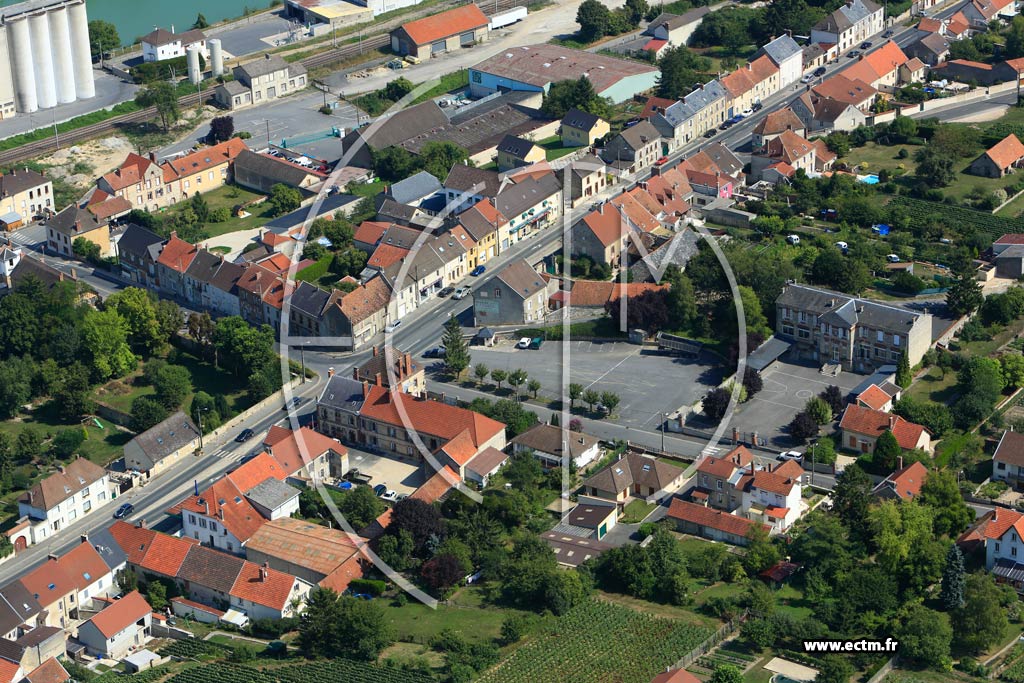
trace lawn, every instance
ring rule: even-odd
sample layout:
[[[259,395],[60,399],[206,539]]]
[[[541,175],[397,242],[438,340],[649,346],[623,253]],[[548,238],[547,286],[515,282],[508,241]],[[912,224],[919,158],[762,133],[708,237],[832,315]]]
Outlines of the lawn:
[[[538,145],[545,149],[546,156],[546,160],[551,161],[570,154],[579,149],[578,147],[566,147],[562,145],[562,141],[560,137],[556,135],[537,142]]]
[[[1018,218],[1024,211],[1024,193],[1012,201],[996,212],[996,215],[1007,218]]]
[[[657,506],[655,503],[647,503],[643,500],[635,499],[625,506],[624,513],[620,521],[627,524],[642,522]]]
[[[443,75],[437,85],[422,93],[413,100],[410,106],[421,103],[442,95],[467,88],[469,84],[468,70],[462,69],[457,71]]]
[[[441,604],[434,610],[414,600],[400,607],[389,604],[384,606],[385,619],[395,630],[397,641],[426,644],[443,629],[450,628],[462,634],[471,642],[490,642],[499,636],[503,619],[516,611],[482,606],[482,597],[477,588],[463,588],[446,604]]]
[[[920,376],[906,392],[907,396],[943,403],[951,399],[955,392],[955,386],[957,379],[957,373],[950,369],[944,370],[937,366],[933,366]]]
[[[174,362],[187,368],[191,374],[194,391],[204,391],[212,395],[225,394],[234,413],[238,413],[248,406],[245,390],[245,384],[226,371],[214,368],[212,364],[185,353],[179,352]],[[94,399],[122,412],[130,413],[132,403],[137,397],[153,395],[154,391],[152,386],[142,383],[142,365],[136,372],[124,378],[107,383],[94,391]],[[188,395],[182,405],[188,406],[191,400],[192,394]]]
[[[211,238],[238,231],[259,228],[273,218],[269,204],[264,203],[249,208],[250,215],[244,219],[233,216],[228,220],[221,223],[205,223],[204,232]],[[230,210],[237,206],[258,198],[265,195],[233,185],[226,185],[202,195],[210,210],[225,207]],[[168,214],[179,212],[189,206],[189,202],[182,202],[166,210]]]
[[[346,191],[351,194],[360,197],[372,197],[382,192],[387,184],[380,180],[376,180],[368,183],[354,183],[347,186]]]

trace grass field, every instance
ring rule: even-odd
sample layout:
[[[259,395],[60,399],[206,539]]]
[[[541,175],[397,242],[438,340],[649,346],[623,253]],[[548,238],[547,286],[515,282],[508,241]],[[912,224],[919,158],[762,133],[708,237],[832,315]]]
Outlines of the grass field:
[[[247,218],[232,217],[221,223],[204,223],[204,230],[210,239],[222,235],[238,231],[259,228],[274,217],[270,213],[270,204],[265,203],[249,208],[250,214]],[[218,188],[202,195],[211,211],[222,207],[230,209],[264,195],[236,186],[232,185]],[[172,215],[183,210],[188,206],[188,202],[182,202],[166,210],[168,214]]]
[[[653,503],[647,503],[642,500],[637,499],[632,501],[625,506],[624,513],[620,521],[623,523],[638,523],[642,521],[658,506]]]
[[[426,644],[443,629],[450,628],[459,632],[470,642],[490,642],[499,636],[503,619],[516,611],[483,606],[481,596],[478,589],[468,587],[457,592],[448,603],[433,609],[414,601],[400,607],[389,605],[384,607],[385,619],[394,628],[398,642]]]
[[[469,81],[468,72],[465,68],[457,71],[443,75],[437,85],[422,93],[413,100],[410,106],[432,99],[457,90],[461,90],[469,86]]]
[[[537,142],[545,150],[546,156],[546,160],[551,161],[560,158],[580,149],[576,147],[564,147],[560,137],[556,135]]]

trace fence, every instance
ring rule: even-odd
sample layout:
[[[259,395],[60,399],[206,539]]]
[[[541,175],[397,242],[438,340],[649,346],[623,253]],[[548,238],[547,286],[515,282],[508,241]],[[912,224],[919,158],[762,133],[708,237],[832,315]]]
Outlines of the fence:
[[[726,623],[696,647],[676,662],[673,668],[678,669],[684,669],[734,633],[739,627],[740,623],[746,619],[747,614],[745,611],[744,614]]]
[[[895,666],[897,658],[896,655],[890,659],[869,679],[867,683],[879,683],[892,671]]]

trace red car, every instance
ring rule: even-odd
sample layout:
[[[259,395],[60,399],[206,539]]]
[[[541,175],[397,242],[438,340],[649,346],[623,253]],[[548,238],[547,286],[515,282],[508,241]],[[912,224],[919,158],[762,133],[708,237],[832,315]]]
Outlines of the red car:
[[[659,165],[657,166],[663,165],[668,162],[668,156],[664,156],[660,158],[655,162],[655,165]]]

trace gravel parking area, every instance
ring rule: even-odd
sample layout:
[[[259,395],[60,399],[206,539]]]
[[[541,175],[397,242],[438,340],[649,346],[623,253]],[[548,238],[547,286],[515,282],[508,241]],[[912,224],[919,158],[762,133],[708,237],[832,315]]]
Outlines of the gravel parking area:
[[[352,447],[348,447],[350,468],[358,469],[361,473],[371,475],[370,487],[382,484],[399,493],[411,494],[425,481],[420,465],[360,450]]]

